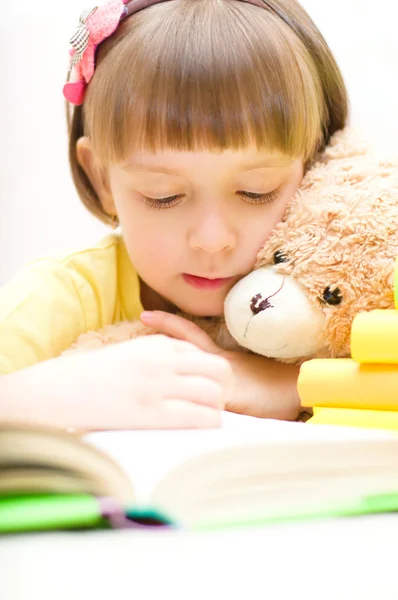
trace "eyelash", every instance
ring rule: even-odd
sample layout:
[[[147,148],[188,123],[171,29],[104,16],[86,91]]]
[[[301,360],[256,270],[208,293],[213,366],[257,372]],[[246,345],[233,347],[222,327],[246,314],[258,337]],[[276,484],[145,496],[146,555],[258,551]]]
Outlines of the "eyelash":
[[[252,204],[266,204],[271,203],[276,200],[279,195],[280,190],[277,188],[271,192],[262,194],[257,194],[246,192],[241,191],[237,192],[239,196],[244,196],[246,201]],[[149,208],[155,208],[160,209],[169,208],[177,204],[179,200],[180,196],[178,195],[168,197],[159,199],[151,198],[144,196],[143,197],[146,204]]]

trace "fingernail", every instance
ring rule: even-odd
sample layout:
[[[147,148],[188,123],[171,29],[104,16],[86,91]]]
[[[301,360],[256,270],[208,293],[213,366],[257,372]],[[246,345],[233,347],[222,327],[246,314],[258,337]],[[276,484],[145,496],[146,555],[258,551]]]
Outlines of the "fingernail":
[[[142,320],[148,322],[148,323],[152,321],[153,319],[153,312],[147,311],[145,311],[140,314],[141,321]]]

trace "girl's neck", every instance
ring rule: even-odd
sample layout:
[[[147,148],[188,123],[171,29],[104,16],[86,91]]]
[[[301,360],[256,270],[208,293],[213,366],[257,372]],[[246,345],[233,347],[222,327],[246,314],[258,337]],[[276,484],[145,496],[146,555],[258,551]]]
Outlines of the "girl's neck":
[[[160,310],[171,313],[176,313],[177,309],[174,305],[165,299],[156,292],[149,287],[141,278],[139,278],[140,284],[140,297],[141,303],[144,309],[149,311],[156,310]]]

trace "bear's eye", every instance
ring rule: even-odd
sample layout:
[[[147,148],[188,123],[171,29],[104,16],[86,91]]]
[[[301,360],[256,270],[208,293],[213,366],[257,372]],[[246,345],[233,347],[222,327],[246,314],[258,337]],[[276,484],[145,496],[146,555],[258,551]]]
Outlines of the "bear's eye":
[[[326,287],[323,293],[323,301],[330,305],[337,305],[341,303],[343,298],[343,297],[339,288],[335,288],[332,292],[330,288],[331,287]]]
[[[274,264],[277,264],[285,262],[288,260],[286,255],[281,252],[283,251],[277,251],[273,256]]]

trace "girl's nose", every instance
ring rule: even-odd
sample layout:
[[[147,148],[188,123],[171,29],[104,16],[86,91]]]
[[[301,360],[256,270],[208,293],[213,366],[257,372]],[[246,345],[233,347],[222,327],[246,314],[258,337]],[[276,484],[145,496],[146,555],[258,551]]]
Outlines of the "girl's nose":
[[[221,251],[233,249],[236,245],[236,233],[226,216],[214,211],[203,216],[194,223],[189,234],[189,242],[192,249],[199,250],[203,250],[209,253],[216,253]]]

